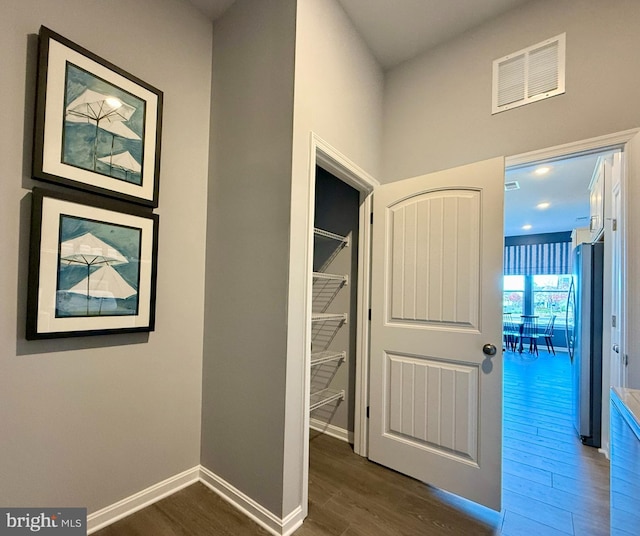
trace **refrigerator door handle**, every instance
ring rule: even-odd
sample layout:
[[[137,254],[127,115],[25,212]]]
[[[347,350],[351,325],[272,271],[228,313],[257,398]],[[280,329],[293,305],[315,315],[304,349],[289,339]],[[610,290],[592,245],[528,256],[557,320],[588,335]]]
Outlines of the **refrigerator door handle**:
[[[571,340],[572,336],[569,332],[569,317],[570,311],[575,308],[575,303],[574,288],[575,286],[573,277],[572,276],[567,297],[567,305],[565,315],[565,333],[567,348],[569,355],[571,361],[573,361],[573,344]],[[571,307],[572,301],[574,308]]]

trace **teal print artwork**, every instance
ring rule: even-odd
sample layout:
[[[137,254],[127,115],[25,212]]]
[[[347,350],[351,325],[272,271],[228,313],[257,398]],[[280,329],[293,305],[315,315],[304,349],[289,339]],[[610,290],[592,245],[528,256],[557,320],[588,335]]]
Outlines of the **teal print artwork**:
[[[141,229],[123,226],[65,215],[60,215],[60,225],[57,286],[56,299],[56,317],[118,316],[138,314],[140,270]]]
[[[67,62],[65,76],[65,95],[62,152],[61,158],[63,163],[107,176],[117,180],[129,182],[139,186],[142,184],[144,141],[145,101]]]

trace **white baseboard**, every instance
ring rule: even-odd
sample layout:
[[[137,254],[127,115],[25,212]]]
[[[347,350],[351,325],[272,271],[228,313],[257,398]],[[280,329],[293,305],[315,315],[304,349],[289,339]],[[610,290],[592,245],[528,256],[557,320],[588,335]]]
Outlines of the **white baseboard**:
[[[280,518],[259,504],[239,490],[206,468],[201,465],[201,481],[221,497],[247,516],[271,533],[277,536],[285,536],[293,533],[303,523],[302,508],[300,507],[296,508],[293,512],[284,518]]]
[[[309,425],[310,428],[316,431],[321,432],[337,439],[353,444],[354,440],[354,436],[353,432],[347,430],[314,418],[310,418]]]
[[[604,455],[607,460],[610,461],[610,457],[609,446],[608,441],[607,443],[602,445],[602,447],[598,449],[598,452]]]
[[[222,498],[274,535],[279,536],[288,536],[301,526],[304,519],[301,505],[284,518],[280,518],[262,506],[233,486],[203,466],[197,466],[184,472],[174,476],[89,515],[87,520],[88,534],[91,534],[152,504],[182,489],[199,481],[211,489]]]
[[[91,534],[160,500],[196,482],[200,479],[200,465],[190,469],[156,484],[137,493],[89,515],[87,519],[87,533]]]

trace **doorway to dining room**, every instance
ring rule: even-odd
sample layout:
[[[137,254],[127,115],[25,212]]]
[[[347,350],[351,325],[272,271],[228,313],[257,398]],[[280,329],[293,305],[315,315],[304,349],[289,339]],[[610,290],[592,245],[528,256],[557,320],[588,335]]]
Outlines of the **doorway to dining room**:
[[[578,243],[592,241],[590,187],[603,159],[613,154],[610,150],[508,168],[505,177],[505,257],[503,286],[504,342],[503,441],[503,478],[504,530],[509,524],[513,533],[554,530],[568,534],[608,534],[609,472],[607,458],[597,449],[583,445],[574,426],[574,394],[570,352],[574,334],[574,313],[571,300],[573,250]]]

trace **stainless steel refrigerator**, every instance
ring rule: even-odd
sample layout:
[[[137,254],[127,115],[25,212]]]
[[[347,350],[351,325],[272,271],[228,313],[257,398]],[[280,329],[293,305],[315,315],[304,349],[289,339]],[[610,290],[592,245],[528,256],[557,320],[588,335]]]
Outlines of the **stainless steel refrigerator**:
[[[572,392],[574,425],[580,438],[585,445],[601,447],[602,370],[603,290],[603,265],[604,243],[584,244],[577,245],[573,254],[573,275],[568,297],[567,316],[567,343],[572,369]]]

